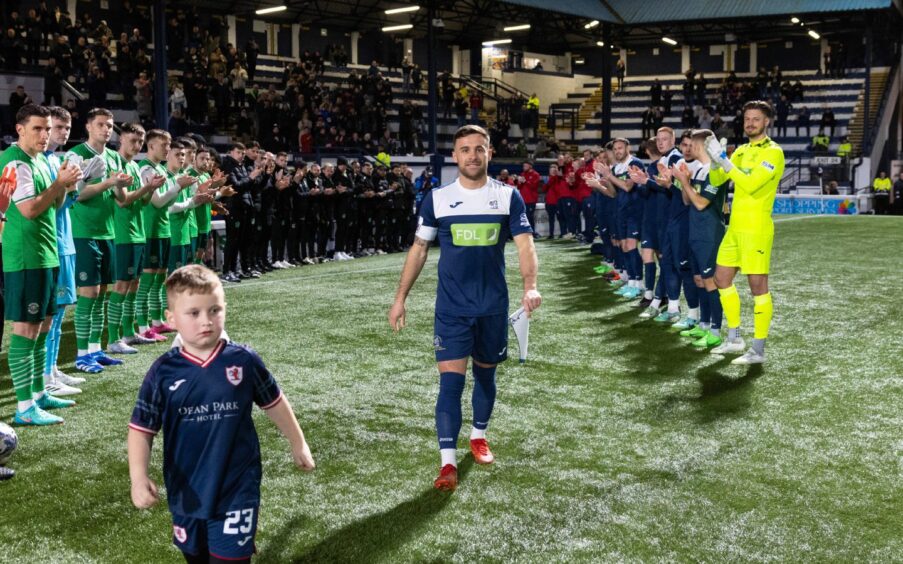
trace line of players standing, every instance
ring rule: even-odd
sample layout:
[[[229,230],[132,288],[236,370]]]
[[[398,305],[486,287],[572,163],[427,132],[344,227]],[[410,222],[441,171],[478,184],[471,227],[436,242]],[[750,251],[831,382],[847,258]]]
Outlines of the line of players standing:
[[[411,244],[415,227],[413,171],[405,165],[359,162],[338,158],[336,165],[298,162],[295,167],[288,165],[286,153],[266,153],[254,142],[246,147],[239,143],[234,144],[223,159],[222,170],[237,193],[226,202],[226,242],[223,272],[224,280],[235,282],[278,268],[402,251]]]

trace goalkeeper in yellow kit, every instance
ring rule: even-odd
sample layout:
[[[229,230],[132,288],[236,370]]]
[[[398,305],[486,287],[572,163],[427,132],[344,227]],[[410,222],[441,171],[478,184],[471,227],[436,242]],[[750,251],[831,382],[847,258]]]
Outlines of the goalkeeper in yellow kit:
[[[715,278],[728,327],[728,338],[711,352],[718,354],[743,353],[747,346],[740,335],[741,306],[740,299],[733,281],[739,269],[747,275],[754,302],[754,338],[751,348],[741,356],[733,360],[732,364],[762,364],[765,360],[765,346],[773,311],[772,298],[768,288],[768,278],[774,227],[771,215],[778,187],[784,171],[785,161],[782,148],[766,135],[773,116],[773,109],[767,101],[750,101],[743,106],[744,130],[750,142],[739,147],[729,159],[718,141],[711,137],[706,144],[706,151],[712,159],[711,181],[714,186],[728,180],[734,181],[734,194],[730,223],[717,253]]]

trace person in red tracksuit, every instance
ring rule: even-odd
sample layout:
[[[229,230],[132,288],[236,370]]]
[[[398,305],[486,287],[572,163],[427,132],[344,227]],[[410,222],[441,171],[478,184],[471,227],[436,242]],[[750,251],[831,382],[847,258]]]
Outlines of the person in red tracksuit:
[[[579,230],[579,214],[582,212],[584,223],[584,229],[581,235],[583,242],[587,243],[591,243],[594,237],[595,222],[595,218],[592,194],[592,190],[583,179],[583,174],[593,170],[593,164],[591,159],[588,163],[582,158],[575,160],[576,191],[575,197],[577,202],[577,211],[578,217],[576,222]]]
[[[548,239],[553,239],[556,219],[559,219],[559,238],[563,237],[565,233],[565,224],[564,217],[559,215],[558,203],[560,198],[569,193],[566,181],[557,164],[551,164],[550,166],[548,179],[543,189],[545,196],[545,209],[547,213],[549,226],[549,234]]]
[[[531,161],[523,161],[523,172],[517,178],[517,187],[525,203],[527,217],[534,234],[534,238],[538,237],[535,228],[535,211],[538,200],[539,190],[541,182],[541,176],[533,168]]]

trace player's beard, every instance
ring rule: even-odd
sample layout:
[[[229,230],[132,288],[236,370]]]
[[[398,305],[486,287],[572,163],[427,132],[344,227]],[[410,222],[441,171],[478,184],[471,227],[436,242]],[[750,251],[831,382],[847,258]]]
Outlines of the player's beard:
[[[746,129],[746,133],[747,137],[751,139],[758,138],[764,135],[765,131],[765,127],[761,127],[754,130]]]
[[[480,163],[479,171],[476,175],[467,173],[467,163],[463,166],[459,167],[459,174],[465,178],[471,181],[475,182],[487,179],[487,163],[483,162],[484,163]]]

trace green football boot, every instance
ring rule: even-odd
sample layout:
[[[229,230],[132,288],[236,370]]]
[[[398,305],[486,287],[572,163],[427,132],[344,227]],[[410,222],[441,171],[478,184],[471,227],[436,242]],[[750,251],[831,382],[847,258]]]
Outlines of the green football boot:
[[[705,334],[697,340],[693,341],[692,345],[697,348],[706,349],[716,347],[722,343],[722,339],[720,337],[713,334],[709,331],[705,331]]]
[[[704,336],[707,332],[707,331],[697,326],[690,329],[684,330],[679,333],[681,337],[689,338],[695,341]]]
[[[35,400],[36,405],[43,410],[51,410],[65,408],[73,406],[77,403],[73,400],[68,400],[55,397],[45,392],[39,399]]]

